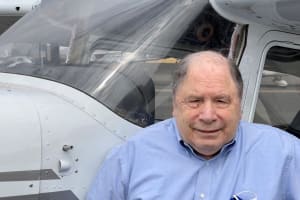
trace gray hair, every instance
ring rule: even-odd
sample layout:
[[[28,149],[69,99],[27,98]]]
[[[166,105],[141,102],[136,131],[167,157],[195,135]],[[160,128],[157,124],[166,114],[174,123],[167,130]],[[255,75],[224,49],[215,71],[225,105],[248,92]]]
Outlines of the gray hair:
[[[199,53],[193,53],[188,55],[182,59],[179,63],[178,69],[175,71],[173,79],[173,96],[175,96],[178,86],[181,84],[185,77],[187,73],[189,65],[190,65],[191,61],[195,55],[200,55],[198,54],[202,52],[197,52]],[[241,100],[243,93],[243,82],[241,74],[238,68],[233,61],[233,60],[226,58],[225,56],[218,52],[214,51],[205,51],[208,52],[212,52],[217,54],[228,61],[228,64],[230,68],[230,73],[232,78],[236,85],[238,90],[238,94]]]

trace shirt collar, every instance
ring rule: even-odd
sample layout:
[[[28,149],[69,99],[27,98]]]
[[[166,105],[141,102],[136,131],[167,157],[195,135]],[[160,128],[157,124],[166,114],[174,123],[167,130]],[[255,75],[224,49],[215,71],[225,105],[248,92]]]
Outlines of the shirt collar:
[[[198,157],[200,156],[196,154],[194,149],[190,145],[183,141],[183,140],[180,133],[179,132],[175,118],[171,119],[173,120],[174,127],[177,141],[179,145],[186,149],[187,149],[192,152],[192,153]],[[240,122],[239,123],[236,132],[236,133],[233,139],[228,143],[224,145],[221,149],[221,150],[218,155],[231,151],[233,147],[234,147],[237,140],[239,136]]]

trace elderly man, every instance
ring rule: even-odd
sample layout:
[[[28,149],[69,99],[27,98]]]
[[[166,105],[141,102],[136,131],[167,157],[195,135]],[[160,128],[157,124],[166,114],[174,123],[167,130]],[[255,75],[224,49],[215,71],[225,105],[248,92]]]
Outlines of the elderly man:
[[[124,144],[114,149],[106,158],[88,194],[87,199],[112,200],[184,200],[200,199],[221,200],[239,199],[263,200],[300,199],[300,143],[298,139],[280,130],[268,126],[249,123],[240,121],[241,117],[241,99],[243,91],[243,85],[240,73],[227,58],[216,52],[210,51],[204,51],[187,56],[181,63],[175,79],[173,95],[173,118],[164,121],[144,129]]]

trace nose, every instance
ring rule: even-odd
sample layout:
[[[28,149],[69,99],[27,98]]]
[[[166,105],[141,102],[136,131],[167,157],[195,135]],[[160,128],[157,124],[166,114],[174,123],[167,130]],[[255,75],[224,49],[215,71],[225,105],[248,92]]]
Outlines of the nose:
[[[217,118],[216,109],[212,103],[210,102],[205,102],[200,108],[198,117],[199,119],[200,120],[205,123],[209,124],[215,121],[216,121]]]

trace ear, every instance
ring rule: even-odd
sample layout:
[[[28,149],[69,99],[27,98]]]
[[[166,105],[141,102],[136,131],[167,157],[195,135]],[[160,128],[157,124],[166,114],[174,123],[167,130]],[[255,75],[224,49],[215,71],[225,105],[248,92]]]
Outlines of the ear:
[[[242,117],[243,112],[241,106],[240,107],[239,118],[241,121]]]
[[[177,105],[176,100],[174,97],[172,103],[173,108],[172,111],[172,116],[175,117],[176,116],[178,111],[177,112],[178,108],[178,103]]]

